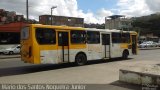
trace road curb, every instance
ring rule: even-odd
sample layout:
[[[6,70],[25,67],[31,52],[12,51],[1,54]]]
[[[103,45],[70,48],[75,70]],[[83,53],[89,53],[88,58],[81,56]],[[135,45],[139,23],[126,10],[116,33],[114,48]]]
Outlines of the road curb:
[[[160,48],[139,48],[139,50],[151,50],[160,49]]]
[[[2,56],[2,58],[0,55],[0,59],[5,59],[16,58],[20,58],[22,56],[7,56],[9,57],[5,56],[6,57]]]
[[[143,66],[143,65],[141,66],[136,66],[124,69],[120,69],[119,72],[119,80],[123,82],[134,84],[141,85],[155,85],[160,86],[160,66],[156,65]]]

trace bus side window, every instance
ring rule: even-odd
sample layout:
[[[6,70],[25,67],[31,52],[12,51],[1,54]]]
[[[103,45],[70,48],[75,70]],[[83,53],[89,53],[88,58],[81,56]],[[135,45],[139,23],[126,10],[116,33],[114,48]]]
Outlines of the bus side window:
[[[130,43],[130,34],[128,33],[122,33],[122,43]]]
[[[121,33],[112,33],[112,43],[121,43]]]
[[[36,31],[36,38],[38,43],[41,44],[55,44],[56,42],[56,35],[54,30],[53,29],[41,28],[37,28]]]
[[[82,44],[86,43],[86,32],[84,31],[73,30],[75,31],[71,31],[71,43],[74,44]]]
[[[100,42],[100,33],[96,31],[88,31],[87,34],[87,43],[90,44],[99,44]]]

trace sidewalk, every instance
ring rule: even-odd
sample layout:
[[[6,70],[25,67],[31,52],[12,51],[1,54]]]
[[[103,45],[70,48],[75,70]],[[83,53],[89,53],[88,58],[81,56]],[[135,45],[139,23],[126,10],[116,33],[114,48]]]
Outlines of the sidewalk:
[[[140,66],[136,65],[138,66],[133,66],[128,68],[124,68],[119,70],[119,80],[123,82],[134,84],[141,85],[150,85],[151,88],[154,88],[153,90],[158,90],[160,89],[155,89],[155,88],[159,88],[160,84],[160,66],[158,65],[138,65]],[[149,90],[151,90],[150,88]]]
[[[160,47],[150,47],[146,48],[139,48],[139,50],[149,50],[160,49]]]
[[[0,55],[0,59],[4,59],[13,58],[20,58],[22,56],[18,55]]]

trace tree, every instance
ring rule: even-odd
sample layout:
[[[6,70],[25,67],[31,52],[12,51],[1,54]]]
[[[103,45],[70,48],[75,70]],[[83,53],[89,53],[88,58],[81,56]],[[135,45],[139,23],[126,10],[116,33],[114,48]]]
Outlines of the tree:
[[[133,23],[132,21],[132,25],[134,29],[138,28],[142,29],[140,30],[141,32],[141,34],[153,33],[154,35],[159,36],[160,36],[160,15],[156,14],[152,14],[152,15],[145,16],[134,18]]]
[[[92,24],[94,23],[86,24],[85,22],[84,27],[87,28],[94,28],[101,29],[105,29],[105,24],[100,24],[96,23],[98,24]]]

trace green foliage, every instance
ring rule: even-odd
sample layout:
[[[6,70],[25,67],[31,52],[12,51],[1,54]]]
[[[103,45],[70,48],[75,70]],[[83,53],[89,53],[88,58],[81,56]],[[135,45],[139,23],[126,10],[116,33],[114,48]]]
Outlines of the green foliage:
[[[160,15],[158,14],[151,14],[153,15],[138,17],[133,19],[132,25],[134,29],[140,28],[141,34],[152,33],[159,36],[160,34]]]
[[[87,28],[94,28],[101,29],[105,29],[105,24],[92,24],[94,23],[90,24],[86,24],[85,22],[84,27]]]

